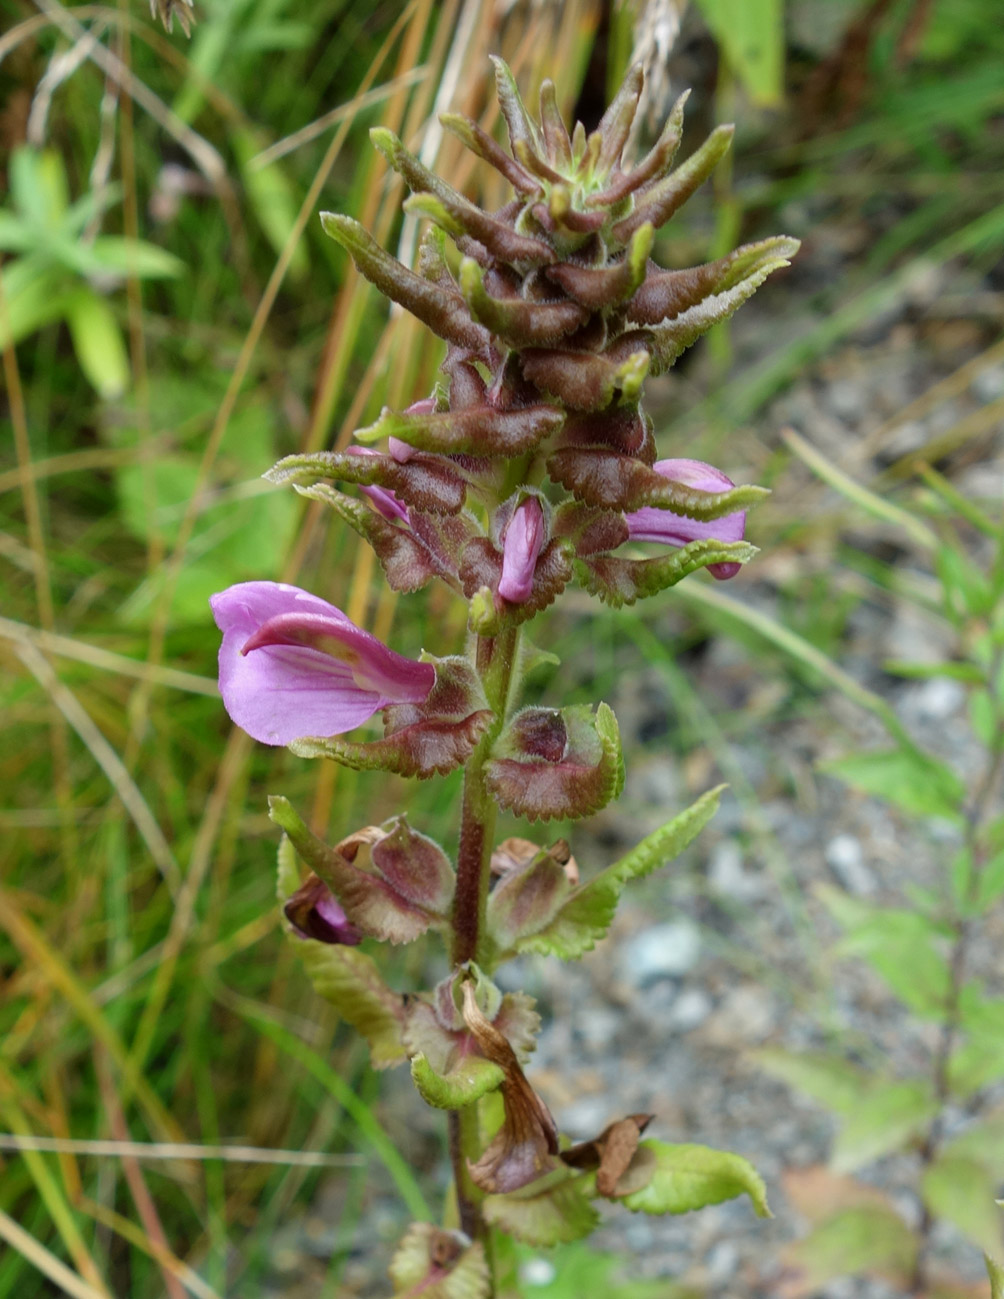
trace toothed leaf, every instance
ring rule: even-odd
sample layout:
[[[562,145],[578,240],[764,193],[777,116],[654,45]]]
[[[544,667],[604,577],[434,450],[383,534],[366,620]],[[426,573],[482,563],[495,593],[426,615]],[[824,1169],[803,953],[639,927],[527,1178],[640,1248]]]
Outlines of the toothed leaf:
[[[693,572],[710,565],[724,563],[746,563],[758,553],[756,547],[746,542],[725,543],[703,538],[665,555],[639,560],[603,555],[576,561],[576,575],[581,586],[614,608],[634,604],[637,599],[653,596],[674,585]]]
[[[599,1223],[599,1215],[586,1196],[587,1178],[572,1175],[562,1170],[522,1189],[505,1195],[487,1195],[483,1201],[482,1210],[486,1222],[499,1227],[519,1241],[534,1246],[547,1246],[574,1241],[589,1235]],[[535,1189],[543,1183],[544,1190]]]
[[[741,1156],[699,1145],[674,1145],[646,1139],[639,1148],[653,1153],[655,1160],[651,1178],[646,1186],[622,1198],[621,1202],[629,1209],[650,1214],[683,1214],[747,1194],[758,1217],[770,1217],[763,1180],[749,1162]]]
[[[721,794],[727,786],[721,785],[705,793],[691,805],[641,841],[635,848],[594,877],[571,891],[549,923],[540,931],[520,938],[515,945],[517,951],[556,955],[564,959],[576,959],[591,949],[602,939],[613,919],[621,890],[633,879],[642,878],[677,857],[696,837],[717,811]]]

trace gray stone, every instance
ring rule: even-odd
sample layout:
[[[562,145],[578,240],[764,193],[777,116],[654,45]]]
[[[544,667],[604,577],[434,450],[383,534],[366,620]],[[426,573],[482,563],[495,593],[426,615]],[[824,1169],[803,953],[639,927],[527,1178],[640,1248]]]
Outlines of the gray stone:
[[[612,1112],[617,1103],[604,1093],[599,1095],[581,1096],[570,1104],[556,1108],[556,1114],[561,1130],[578,1140],[588,1140],[598,1135],[617,1115]]]
[[[868,406],[868,396],[861,383],[852,378],[831,382],[823,393],[825,403],[838,418],[849,424],[858,425],[864,417]]]
[[[666,1022],[669,1029],[684,1033],[699,1027],[710,1015],[714,1007],[714,1003],[710,995],[700,988],[691,988],[685,990],[677,997],[670,1010]]]
[[[735,1243],[730,1240],[720,1240],[709,1251],[705,1261],[708,1284],[713,1287],[722,1285],[730,1280],[736,1272],[739,1262],[739,1252]]]
[[[644,931],[628,944],[621,956],[620,967],[623,979],[633,987],[640,988],[660,978],[681,977],[693,969],[700,955],[701,943],[699,930],[690,920],[681,919],[652,927]]]
[[[989,403],[1004,395],[1004,366],[995,366],[982,371],[972,380],[971,389],[974,396],[981,402]]]
[[[726,839],[717,844],[712,853],[708,870],[709,883],[714,890],[723,896],[742,902],[752,901],[761,896],[763,891],[762,880],[755,874],[744,869],[740,845],[733,839]]]
[[[861,896],[867,896],[875,893],[878,888],[878,882],[874,874],[865,863],[861,843],[856,837],[848,833],[842,833],[837,835],[828,842],[824,851],[825,860],[844,889],[849,893]]]
[[[915,687],[911,693],[910,703],[921,717],[937,721],[945,720],[960,710],[965,703],[966,693],[961,683],[951,678],[933,678]]]
[[[610,1008],[602,1006],[593,1006],[576,1019],[576,1032],[586,1047],[592,1051],[609,1049],[624,1019],[622,1014]]]

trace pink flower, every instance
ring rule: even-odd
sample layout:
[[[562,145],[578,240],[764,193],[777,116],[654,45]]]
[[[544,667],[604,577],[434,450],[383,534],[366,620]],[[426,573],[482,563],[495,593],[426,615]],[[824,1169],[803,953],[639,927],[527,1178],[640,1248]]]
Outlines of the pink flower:
[[[544,539],[544,519],[541,505],[535,497],[530,496],[524,499],[516,509],[505,531],[503,539],[503,560],[502,573],[497,592],[503,598],[513,603],[525,603],[531,595],[536,564]]]
[[[294,586],[266,581],[240,583],[210,598],[213,615],[224,636],[219,657],[219,684],[225,707],[232,720],[252,737],[266,744],[283,745],[308,736],[333,736],[356,728],[381,709],[395,703],[424,702],[435,681],[435,667],[400,656],[367,632],[357,627],[336,607]]]
[[[681,547],[695,540],[710,539],[726,542],[743,540],[745,524],[745,511],[739,511],[711,521],[702,521],[657,507],[644,507],[625,516],[631,540],[657,542]],[[708,492],[724,492],[734,487],[734,483],[718,469],[703,462],[687,459],[669,459],[655,462],[653,468],[665,478]],[[731,578],[739,572],[742,564],[729,562],[709,565],[706,570],[719,581]]]

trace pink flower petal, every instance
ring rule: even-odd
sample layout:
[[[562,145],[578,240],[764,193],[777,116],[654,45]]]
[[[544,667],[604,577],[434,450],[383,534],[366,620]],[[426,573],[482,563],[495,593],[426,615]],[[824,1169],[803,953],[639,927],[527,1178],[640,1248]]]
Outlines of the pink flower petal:
[[[695,540],[708,539],[730,542],[743,540],[745,528],[745,511],[739,511],[714,520],[703,521],[655,507],[644,507],[625,516],[631,540],[654,542],[682,547]],[[655,463],[653,468],[666,478],[707,492],[723,492],[731,489],[735,484],[718,469],[703,462],[686,459],[667,459]],[[708,565],[708,573],[721,581],[734,576],[742,567],[737,562]]]
[[[332,736],[355,728],[389,703],[423,701],[435,681],[435,668],[397,655],[374,637],[354,625],[339,609],[299,589],[279,582],[240,583],[210,598],[214,616],[223,636],[219,659],[221,693],[231,720],[261,742],[280,746],[307,736]]]

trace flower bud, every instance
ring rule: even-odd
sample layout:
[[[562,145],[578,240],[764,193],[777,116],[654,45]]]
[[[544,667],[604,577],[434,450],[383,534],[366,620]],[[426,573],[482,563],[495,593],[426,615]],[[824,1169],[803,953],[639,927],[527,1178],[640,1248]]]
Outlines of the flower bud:
[[[544,541],[544,517],[540,501],[529,495],[517,507],[504,533],[502,574],[498,587],[499,596],[513,603],[524,603],[530,598],[537,559]]]
[[[302,937],[334,945],[355,946],[361,941],[362,935],[351,923],[327,886],[316,874],[311,874],[302,886],[289,898],[284,907],[284,913],[295,931]]]
[[[408,523],[408,510],[393,491],[377,486],[369,486],[361,485],[360,492],[367,497],[381,516],[392,522],[402,520]],[[346,448],[347,454],[366,456],[374,456],[380,453],[366,447],[353,445]],[[403,464],[404,459],[394,456]]]

